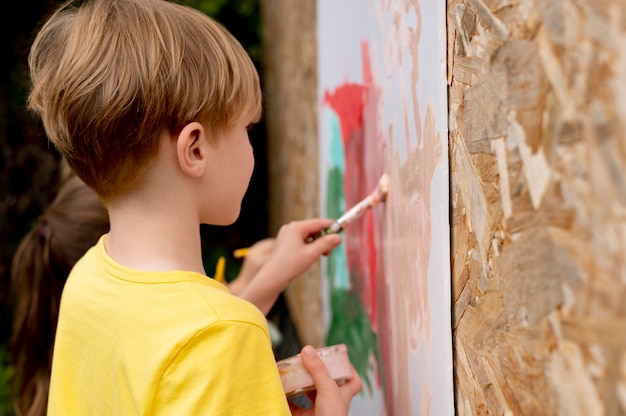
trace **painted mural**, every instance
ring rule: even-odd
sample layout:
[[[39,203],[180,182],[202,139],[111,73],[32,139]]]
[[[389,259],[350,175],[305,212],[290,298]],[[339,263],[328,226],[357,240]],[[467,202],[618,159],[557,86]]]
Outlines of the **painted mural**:
[[[326,345],[344,343],[348,345],[351,360],[364,381],[363,393],[353,402],[353,415],[448,415],[454,413],[452,377],[448,200],[447,127],[447,99],[445,69],[445,2],[400,0],[342,1],[318,0],[318,22],[320,162],[322,212],[325,217],[336,218],[373,191],[384,172],[391,178],[387,202],[375,207],[344,231],[344,242],[324,260]]]

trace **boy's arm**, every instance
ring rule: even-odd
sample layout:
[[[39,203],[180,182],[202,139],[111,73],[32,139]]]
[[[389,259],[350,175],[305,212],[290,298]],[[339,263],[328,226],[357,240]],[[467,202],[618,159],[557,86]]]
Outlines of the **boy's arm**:
[[[281,228],[276,238],[271,256],[244,290],[240,292],[239,297],[248,300],[259,308],[264,314],[268,313],[279,295],[293,280],[309,269],[311,265],[323,255],[329,252],[340,244],[342,240],[341,236],[337,234],[330,234],[307,243],[308,237],[317,233],[332,223],[334,221],[327,219],[309,219],[311,220],[295,221],[285,225]]]

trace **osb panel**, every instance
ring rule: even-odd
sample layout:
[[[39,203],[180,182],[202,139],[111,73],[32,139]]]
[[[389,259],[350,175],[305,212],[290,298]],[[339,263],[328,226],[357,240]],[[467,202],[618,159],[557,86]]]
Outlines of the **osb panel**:
[[[261,0],[261,15],[263,47],[264,117],[267,125],[269,209],[271,230],[275,234],[281,225],[290,221],[319,216],[318,176],[317,77],[316,6],[315,1],[279,0]],[[321,273],[317,262],[309,271],[295,280],[287,290],[286,297],[292,319],[297,329],[301,342],[321,347],[324,342],[324,332],[322,320],[321,289]]]
[[[626,414],[626,107],[626,2],[619,0],[448,0],[448,76],[449,86],[454,359],[456,414],[461,415],[556,415],[578,416]]]

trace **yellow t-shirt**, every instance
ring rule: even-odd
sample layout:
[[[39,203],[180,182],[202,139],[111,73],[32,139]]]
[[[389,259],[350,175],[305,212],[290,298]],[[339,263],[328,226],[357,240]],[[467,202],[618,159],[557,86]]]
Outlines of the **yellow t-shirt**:
[[[63,292],[53,358],[48,414],[67,416],[90,415],[176,415],[290,415],[289,408],[282,387],[271,345],[267,321],[261,312],[253,305],[232,295],[225,286],[203,275],[191,272],[146,272],[129,269],[114,262],[105,252],[104,237],[74,266]]]

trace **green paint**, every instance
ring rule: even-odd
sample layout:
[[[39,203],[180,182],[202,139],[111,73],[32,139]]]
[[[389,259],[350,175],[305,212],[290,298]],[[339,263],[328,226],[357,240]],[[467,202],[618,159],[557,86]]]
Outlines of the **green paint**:
[[[326,216],[329,218],[338,218],[345,212],[345,202],[343,186],[343,179],[345,170],[343,145],[341,135],[341,128],[338,117],[333,113],[330,119],[330,126],[331,130],[330,138],[331,168],[328,173],[327,180],[326,203]],[[327,275],[330,279],[330,284],[331,290],[338,288],[346,290],[350,288],[350,284],[346,260],[346,249],[343,243],[333,250],[329,256],[327,267]]]
[[[331,290],[338,289],[346,290],[350,288],[350,284],[346,259],[346,248],[343,242],[339,247],[335,248],[328,256],[327,271],[327,276],[329,277]],[[329,171],[328,176],[326,207],[326,215],[330,218],[338,218],[342,215],[344,202],[343,191],[343,173],[339,168],[335,167]]]
[[[350,359],[353,365],[359,374],[370,395],[373,393],[374,383],[370,378],[372,374],[385,374],[381,371],[377,372],[371,359],[372,355],[380,369],[380,355],[378,341],[371,324],[369,317],[365,311],[360,296],[356,293],[351,292],[351,281],[361,280],[361,276],[349,276],[345,243],[343,243],[329,254],[326,269],[326,274],[329,281],[329,291],[331,314],[331,320],[326,341],[328,345],[343,343],[347,345]],[[345,210],[345,199],[343,185],[343,179],[345,170],[343,144],[341,138],[340,126],[337,118],[333,117],[331,121],[331,155],[332,166],[327,175],[326,216],[330,218],[339,218]]]
[[[373,383],[369,375],[376,372],[370,357],[374,357],[380,368],[380,354],[376,335],[372,329],[370,320],[365,312],[360,298],[357,294],[341,289],[331,290],[331,322],[327,337],[327,346],[342,343],[346,344],[351,362],[359,374],[370,395],[373,391]]]
[[[330,146],[330,150],[331,164],[341,170],[342,175],[345,170],[345,158],[343,144],[341,134],[341,126],[339,120],[334,113],[330,120],[331,138]]]

